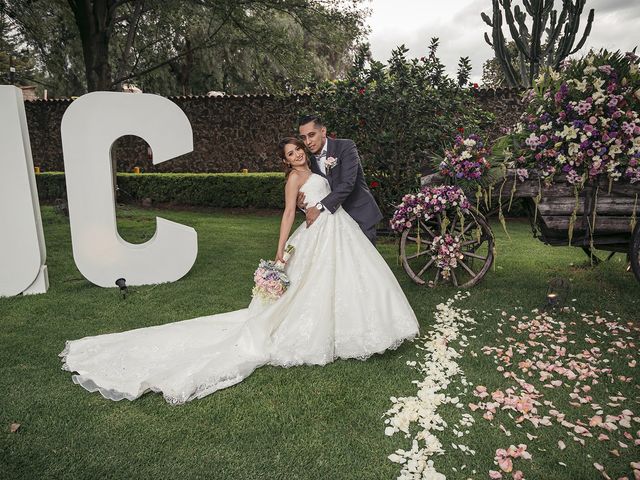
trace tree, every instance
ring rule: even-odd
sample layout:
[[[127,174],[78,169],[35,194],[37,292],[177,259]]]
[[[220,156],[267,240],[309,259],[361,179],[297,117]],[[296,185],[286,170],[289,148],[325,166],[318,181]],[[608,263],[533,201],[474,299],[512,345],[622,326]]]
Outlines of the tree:
[[[365,30],[363,19],[366,11],[359,7],[362,0],[221,0],[34,0],[27,2],[16,0],[0,0],[0,10],[10,18],[24,43],[33,47],[46,75],[55,78],[66,93],[78,93],[79,89],[91,91],[116,89],[124,82],[143,82],[159,93],[188,93],[194,89],[201,91],[210,89],[280,91],[299,86],[310,78],[326,78],[350,63],[353,46]],[[326,63],[336,63],[337,69],[325,68]],[[291,85],[282,85],[287,77],[291,79]]]
[[[0,13],[0,82],[21,85],[25,85],[35,80],[33,77],[36,75],[35,63],[30,56],[27,48],[19,48],[18,43],[15,38],[15,32],[12,31],[10,24],[6,17]]]

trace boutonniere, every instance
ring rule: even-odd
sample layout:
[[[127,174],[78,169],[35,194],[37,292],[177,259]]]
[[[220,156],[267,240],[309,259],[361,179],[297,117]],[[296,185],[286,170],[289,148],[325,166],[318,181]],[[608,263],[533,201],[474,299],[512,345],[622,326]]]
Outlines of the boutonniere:
[[[338,159],[334,157],[327,157],[325,160],[325,167],[327,171],[331,170],[338,162]]]

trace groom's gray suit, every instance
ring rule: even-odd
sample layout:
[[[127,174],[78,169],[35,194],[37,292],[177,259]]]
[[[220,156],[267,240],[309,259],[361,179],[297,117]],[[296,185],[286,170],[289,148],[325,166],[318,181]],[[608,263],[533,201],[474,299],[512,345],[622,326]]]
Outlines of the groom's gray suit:
[[[326,174],[322,173],[316,160],[312,155],[310,163],[313,172],[327,178],[332,191],[320,202],[333,214],[340,206],[354,219],[371,242],[375,245],[376,237],[376,224],[380,222],[383,217],[379,208],[367,185],[355,143],[348,139],[335,139],[327,138],[327,158],[333,157],[338,160],[332,168],[327,168]]]

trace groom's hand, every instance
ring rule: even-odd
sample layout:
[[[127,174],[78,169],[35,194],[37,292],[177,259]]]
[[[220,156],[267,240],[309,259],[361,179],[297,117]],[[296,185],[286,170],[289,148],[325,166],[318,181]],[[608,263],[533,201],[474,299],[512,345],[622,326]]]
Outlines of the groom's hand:
[[[301,210],[306,212],[307,205],[306,201],[306,197],[304,193],[303,192],[299,192],[297,198],[297,207]]]
[[[314,206],[315,207],[311,207],[306,210],[306,221],[307,227],[310,227],[315,221],[318,217],[320,215],[321,211]]]

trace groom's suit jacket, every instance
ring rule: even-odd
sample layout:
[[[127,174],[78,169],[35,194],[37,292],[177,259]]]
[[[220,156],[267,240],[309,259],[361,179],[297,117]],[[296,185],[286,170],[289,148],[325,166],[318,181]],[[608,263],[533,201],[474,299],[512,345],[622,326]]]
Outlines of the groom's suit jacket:
[[[383,217],[379,208],[367,185],[355,143],[348,139],[335,139],[327,138],[327,158],[333,157],[338,160],[333,167],[327,170],[326,175],[321,172],[316,160],[312,157],[310,163],[313,172],[327,178],[331,188],[331,192],[321,202],[332,214],[341,206],[360,226],[364,230],[369,229],[381,221]]]

